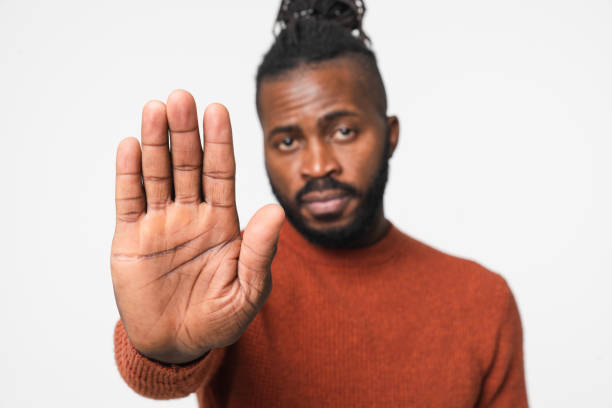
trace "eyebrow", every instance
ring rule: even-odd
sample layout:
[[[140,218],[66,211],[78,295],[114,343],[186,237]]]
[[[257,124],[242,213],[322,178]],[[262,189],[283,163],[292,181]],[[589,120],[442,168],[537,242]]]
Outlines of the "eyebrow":
[[[327,123],[342,117],[351,116],[358,116],[358,113],[348,110],[336,110],[338,111],[333,111],[326,114],[316,121],[319,127],[323,127]],[[269,139],[278,134],[289,133],[293,133],[300,130],[299,126],[295,125],[286,125],[280,126],[274,128],[267,134],[266,138]]]
[[[268,139],[272,138],[275,135],[281,133],[292,133],[299,129],[299,127],[294,125],[287,125],[285,126],[280,126],[276,127],[269,132],[266,137]]]
[[[321,118],[317,121],[319,126],[322,127],[326,122],[330,122],[339,118],[349,116],[357,116],[359,115],[355,112],[348,110],[336,110],[338,111],[333,111],[326,114]]]

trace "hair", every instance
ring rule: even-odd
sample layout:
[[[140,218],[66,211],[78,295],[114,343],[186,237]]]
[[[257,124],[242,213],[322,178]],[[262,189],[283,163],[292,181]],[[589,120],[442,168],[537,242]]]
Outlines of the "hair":
[[[274,27],[275,41],[264,57],[258,68],[256,78],[256,103],[259,110],[259,90],[263,79],[272,79],[300,66],[325,62],[341,57],[356,59],[360,67],[365,68],[366,72],[375,85],[376,93],[376,104],[382,115],[386,115],[387,105],[386,91],[378,68],[375,53],[370,49],[371,42],[361,27],[366,8],[363,0],[282,0]]]

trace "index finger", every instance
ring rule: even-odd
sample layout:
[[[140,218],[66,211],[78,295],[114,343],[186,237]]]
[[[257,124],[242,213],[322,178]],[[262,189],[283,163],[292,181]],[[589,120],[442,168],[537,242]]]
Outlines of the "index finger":
[[[234,156],[231,125],[228,110],[221,104],[210,104],[205,111],[203,127],[204,133],[204,161],[202,179],[205,201],[212,206],[223,207],[235,207],[235,161]]]

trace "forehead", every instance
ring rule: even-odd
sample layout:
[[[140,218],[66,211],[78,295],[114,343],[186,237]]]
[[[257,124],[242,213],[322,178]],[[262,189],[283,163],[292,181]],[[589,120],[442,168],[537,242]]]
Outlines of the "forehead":
[[[275,77],[265,79],[261,82],[258,98],[260,118],[264,129],[292,122],[297,122],[311,118],[316,119],[331,111],[338,110],[349,110],[366,115],[376,113],[376,108],[372,93],[368,93],[369,84],[366,70],[360,67],[358,63],[349,58],[336,58],[336,59],[313,64],[304,64]]]

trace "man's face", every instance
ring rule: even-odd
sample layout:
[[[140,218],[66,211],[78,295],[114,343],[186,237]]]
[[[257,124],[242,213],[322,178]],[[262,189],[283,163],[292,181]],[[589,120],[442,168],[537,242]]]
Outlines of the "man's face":
[[[259,101],[260,118],[264,134],[266,167],[273,191],[293,225],[307,238],[320,245],[330,247],[352,246],[368,233],[376,217],[382,217],[382,197],[387,178],[387,161],[397,142],[397,119],[385,117],[377,108],[367,71],[351,58],[338,58],[315,65],[301,66],[279,77],[265,80],[260,84]]]

